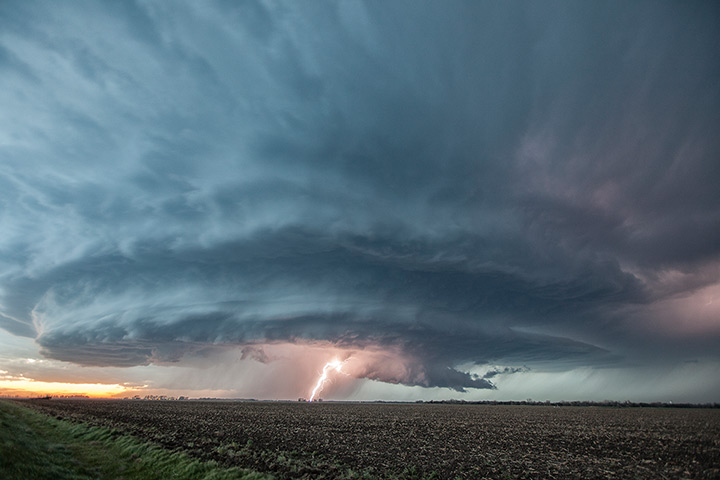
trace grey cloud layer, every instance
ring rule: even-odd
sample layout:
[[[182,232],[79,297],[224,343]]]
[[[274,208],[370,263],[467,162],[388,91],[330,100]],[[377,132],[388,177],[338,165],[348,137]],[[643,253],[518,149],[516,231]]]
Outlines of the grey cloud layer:
[[[25,2],[0,6],[0,70],[4,76],[0,182],[0,326],[15,334],[35,337],[48,356],[81,364],[132,365],[176,360],[208,345],[327,340],[351,346],[394,345],[418,358],[431,384],[459,389],[492,385],[453,368],[463,362],[554,362],[559,365],[614,363],[648,339],[632,325],[645,307],[717,283],[720,258],[720,166],[717,7],[639,2],[629,5],[531,5],[470,2],[294,4],[261,2],[73,4]],[[712,351],[704,338],[679,344],[677,357]],[[683,275],[670,282],[668,271]]]

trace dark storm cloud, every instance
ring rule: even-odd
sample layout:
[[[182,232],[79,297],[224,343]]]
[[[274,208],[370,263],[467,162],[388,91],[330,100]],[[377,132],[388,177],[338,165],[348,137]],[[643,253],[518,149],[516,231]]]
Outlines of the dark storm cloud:
[[[5,111],[1,163],[0,326],[17,335],[34,336],[47,356],[81,364],[126,366],[177,361],[204,348],[244,345],[243,358],[267,361],[260,343],[328,341],[353,348],[369,345],[396,347],[416,359],[428,387],[491,388],[491,373],[482,378],[457,370],[460,363],[553,363],[559,367],[616,363],[654,335],[652,325],[636,326],[658,303],[717,284],[720,258],[720,144],[715,133],[720,125],[718,10],[710,4],[634,3],[627,5],[381,2],[295,5],[257,2],[189,4],[141,3],[62,5],[28,2],[1,8],[0,66],[8,84],[0,98]],[[687,338],[676,353],[680,358],[697,345]],[[719,336],[718,329],[706,324],[702,341]],[[366,378],[387,379],[368,370]]]
[[[514,319],[552,318],[562,312],[587,311],[595,303],[610,304],[624,289],[587,270],[583,274],[598,277],[542,287],[507,273],[474,269],[468,261],[441,262],[428,257],[451,246],[444,245],[413,245],[393,253],[389,247],[378,253],[378,245],[390,246],[392,241],[321,236],[304,230],[294,229],[271,232],[262,231],[254,239],[181,253],[148,251],[130,261],[119,258],[101,258],[69,264],[56,277],[74,279],[60,284],[55,279],[35,288],[45,296],[35,305],[35,315],[52,325],[41,324],[39,342],[50,357],[87,364],[144,364],[156,361],[174,361],[202,346],[267,342],[329,340],[341,346],[392,345],[423,360],[425,374],[436,386],[464,378],[458,387],[485,384],[446,367],[463,360],[484,363],[499,359],[521,362],[560,359],[567,363],[600,361],[607,353],[593,346],[556,337],[519,333],[506,325]],[[463,248],[455,245],[453,251],[459,255]]]

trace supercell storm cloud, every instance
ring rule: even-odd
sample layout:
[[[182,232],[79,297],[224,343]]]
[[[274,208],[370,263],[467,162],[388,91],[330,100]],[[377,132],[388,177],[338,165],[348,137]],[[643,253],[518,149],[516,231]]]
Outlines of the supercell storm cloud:
[[[168,365],[230,349],[242,350],[244,362],[273,363],[273,348],[327,348],[358,361],[343,368],[357,379],[462,390],[495,388],[494,377],[545,368],[555,370],[717,361],[720,330],[720,12],[713,2],[532,3],[512,2],[29,2],[4,2],[0,8],[0,136],[0,326],[14,336],[34,338],[46,358],[92,366]],[[474,374],[467,366],[506,366]]]

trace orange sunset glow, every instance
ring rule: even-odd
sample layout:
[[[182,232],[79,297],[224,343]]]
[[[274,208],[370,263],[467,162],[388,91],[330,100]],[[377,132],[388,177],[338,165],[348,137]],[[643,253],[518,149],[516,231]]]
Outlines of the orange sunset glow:
[[[51,382],[37,381],[27,378],[22,377],[15,379],[0,379],[0,395],[13,395],[26,396],[49,395],[84,395],[95,398],[100,398],[116,396],[128,390],[121,385],[115,384],[85,383],[87,384],[77,383]]]

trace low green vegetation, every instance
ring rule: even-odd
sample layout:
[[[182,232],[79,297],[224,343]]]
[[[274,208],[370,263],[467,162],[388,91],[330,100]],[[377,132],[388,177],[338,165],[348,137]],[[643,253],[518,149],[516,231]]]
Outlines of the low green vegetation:
[[[237,468],[224,468],[213,462],[204,462],[107,429],[62,421],[30,410],[6,401],[0,401],[0,478],[8,480],[52,479],[57,480],[114,479],[183,479],[228,480],[232,479],[259,480],[272,477]]]

